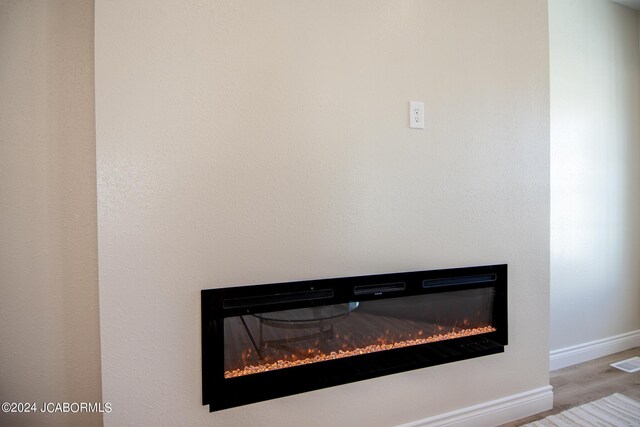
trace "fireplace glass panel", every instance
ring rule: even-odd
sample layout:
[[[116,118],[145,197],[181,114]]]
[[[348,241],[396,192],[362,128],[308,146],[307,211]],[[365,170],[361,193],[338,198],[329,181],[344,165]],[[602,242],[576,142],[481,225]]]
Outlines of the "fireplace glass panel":
[[[224,318],[224,378],[231,378],[382,351],[419,345],[494,332],[493,311],[495,287],[482,287],[471,289],[375,300],[355,301],[346,303],[250,314]]]

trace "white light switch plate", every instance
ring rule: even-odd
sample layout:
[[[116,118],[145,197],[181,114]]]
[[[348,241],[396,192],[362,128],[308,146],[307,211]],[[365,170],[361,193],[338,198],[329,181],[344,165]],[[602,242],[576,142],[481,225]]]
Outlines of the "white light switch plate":
[[[410,128],[419,129],[424,129],[425,125],[424,110],[424,102],[410,101],[409,116],[410,124]]]

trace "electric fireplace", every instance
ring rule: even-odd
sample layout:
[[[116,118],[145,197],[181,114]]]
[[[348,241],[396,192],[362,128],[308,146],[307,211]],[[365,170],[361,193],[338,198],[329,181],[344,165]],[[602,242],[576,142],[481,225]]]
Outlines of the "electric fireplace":
[[[202,290],[202,353],[203,403],[214,411],[317,389],[404,371],[503,352],[507,341],[507,264],[439,270],[408,272]]]

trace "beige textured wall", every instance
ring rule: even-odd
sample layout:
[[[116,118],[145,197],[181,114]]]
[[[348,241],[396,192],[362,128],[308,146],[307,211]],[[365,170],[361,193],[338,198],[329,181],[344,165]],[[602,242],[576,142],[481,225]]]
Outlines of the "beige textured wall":
[[[0,6],[0,402],[101,402],[97,264],[93,47],[93,18],[94,6],[92,1],[1,1]],[[0,413],[0,425],[102,425],[101,414],[39,414],[9,415]]]
[[[551,136],[551,348],[555,350],[640,330],[640,263],[640,124],[640,48],[638,38],[638,12],[616,3],[602,0],[553,0],[549,2],[550,30]]]
[[[96,1],[96,108],[101,339],[104,399],[117,409],[104,417],[107,425],[318,426],[390,426],[548,386],[549,228],[549,113],[547,1],[539,0],[424,0],[408,1],[368,0],[173,1]],[[200,402],[200,289],[212,287],[504,262],[509,264],[510,343],[505,353],[311,392],[212,414]],[[426,130],[408,129],[408,101],[426,101]]]

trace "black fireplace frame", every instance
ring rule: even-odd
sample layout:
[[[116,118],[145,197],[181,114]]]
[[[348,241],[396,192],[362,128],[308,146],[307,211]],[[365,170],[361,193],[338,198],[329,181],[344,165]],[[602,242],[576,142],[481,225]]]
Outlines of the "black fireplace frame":
[[[507,287],[507,264],[383,274],[211,289],[201,290],[202,328],[202,403],[209,406],[211,412],[290,395],[391,374],[503,352],[508,342]],[[338,359],[232,378],[224,378],[224,318],[229,317],[297,308],[455,291],[490,287],[495,288],[493,318],[494,332]]]

